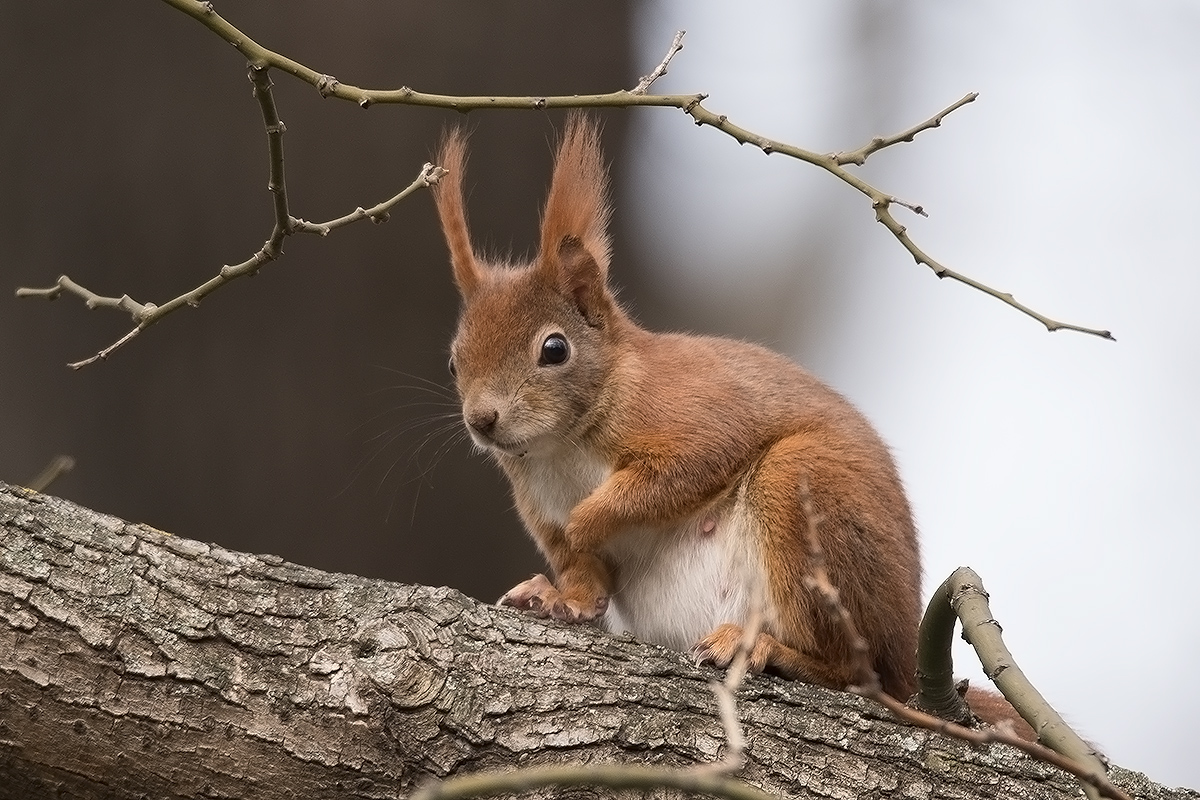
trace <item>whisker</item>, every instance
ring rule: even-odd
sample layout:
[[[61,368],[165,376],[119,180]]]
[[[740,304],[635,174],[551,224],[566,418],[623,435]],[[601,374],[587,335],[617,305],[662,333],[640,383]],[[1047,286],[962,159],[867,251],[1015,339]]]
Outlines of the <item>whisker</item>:
[[[400,391],[408,391],[421,392],[441,398],[447,402],[458,402],[457,394],[452,391],[444,388],[433,388],[425,386],[405,384],[394,384],[396,385],[381,386],[366,392],[366,396],[373,396],[387,392]]]
[[[456,396],[454,390],[434,381],[419,375],[391,367],[382,365],[372,365],[377,369],[392,373],[413,380],[418,381],[431,390],[435,389],[447,394],[449,396]]]
[[[419,418],[413,421],[420,422],[432,418],[442,418],[457,417],[459,413],[457,404],[437,403],[430,401],[419,401],[411,403],[390,407],[372,416],[354,427],[350,432],[357,432],[363,428],[395,412],[422,407],[444,407],[452,410]]]
[[[412,420],[403,424],[399,427],[390,428],[366,439],[364,443],[371,443],[386,435],[391,434],[401,435],[408,432],[419,428],[438,420],[449,420],[441,424],[459,424],[460,416],[456,413],[446,413],[431,416],[416,420]]]
[[[414,463],[418,465],[419,469],[416,475],[399,483],[396,488],[386,518],[390,520],[396,497],[401,487],[416,483],[410,519],[410,525],[415,519],[416,509],[420,496],[421,487],[426,484],[432,487],[429,477],[437,465],[456,443],[465,437],[465,432],[457,421],[453,424],[444,424],[427,434],[415,450],[408,454],[407,458],[399,456],[391,463],[380,481],[380,487],[384,484],[399,464],[404,461],[401,471],[406,472]],[[433,458],[426,465],[420,462],[421,451],[434,439],[442,436],[446,437],[434,452]]]

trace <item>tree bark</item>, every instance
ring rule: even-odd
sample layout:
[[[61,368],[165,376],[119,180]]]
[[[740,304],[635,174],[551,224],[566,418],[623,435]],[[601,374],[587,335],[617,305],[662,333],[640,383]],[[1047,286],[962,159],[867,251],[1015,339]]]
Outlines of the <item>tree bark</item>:
[[[309,569],[275,557],[240,554],[99,514],[59,499],[0,483],[0,798],[255,797],[401,798],[426,780],[492,768],[568,762],[624,762],[683,766],[718,759],[725,739],[708,683],[718,673],[692,664],[686,656],[586,627],[561,625],[478,603],[451,589],[401,585]],[[937,734],[895,724],[882,710],[853,695],[756,675],[739,692],[738,704],[748,743],[743,779],[780,796],[948,798],[979,797],[1061,798],[1079,796],[1074,780],[1054,769],[998,744],[982,752]],[[1163,790],[1136,774],[1114,769],[1116,782],[1145,798],[1200,798],[1196,792]],[[605,789],[532,792],[543,797],[609,796]]]

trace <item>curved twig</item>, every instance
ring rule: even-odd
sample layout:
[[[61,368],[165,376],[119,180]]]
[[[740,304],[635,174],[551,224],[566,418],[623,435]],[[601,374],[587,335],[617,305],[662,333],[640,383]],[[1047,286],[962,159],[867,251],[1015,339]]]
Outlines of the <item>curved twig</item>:
[[[963,636],[976,650],[987,676],[1035,731],[1041,743],[1101,774],[1106,768],[1093,749],[1077,735],[1025,676],[1003,641],[1000,626],[991,613],[981,578],[970,568],[960,566],[934,594],[947,602],[962,622]]]
[[[955,685],[953,674],[952,639],[957,619],[949,598],[949,578],[933,594],[922,617],[918,634],[917,661],[917,691],[909,701],[910,705],[929,714],[964,725],[972,725],[975,721],[974,715]]]

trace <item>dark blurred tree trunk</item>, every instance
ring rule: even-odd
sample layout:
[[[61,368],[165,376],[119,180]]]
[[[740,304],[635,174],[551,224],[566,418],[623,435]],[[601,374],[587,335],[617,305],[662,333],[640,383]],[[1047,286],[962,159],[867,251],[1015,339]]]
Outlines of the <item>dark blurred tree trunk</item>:
[[[480,604],[453,590],[395,584],[297,566],[276,557],[237,553],[89,511],[65,501],[0,483],[0,798],[255,797],[399,797],[429,778],[493,768],[572,761],[622,761],[679,766],[717,759],[725,740],[706,681],[715,675],[681,655],[589,629],[552,624]],[[768,678],[752,678],[738,701],[749,741],[745,780],[784,796],[831,795],[1072,797],[1078,793],[1070,778],[1001,746],[982,753],[928,732],[899,726],[858,697]],[[1173,796],[1157,787],[1142,796]]]

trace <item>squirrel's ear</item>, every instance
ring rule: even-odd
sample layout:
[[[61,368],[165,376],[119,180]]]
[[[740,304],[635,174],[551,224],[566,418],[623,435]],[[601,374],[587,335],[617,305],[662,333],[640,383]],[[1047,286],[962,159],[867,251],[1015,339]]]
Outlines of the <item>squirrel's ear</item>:
[[[554,171],[542,221],[540,259],[544,265],[575,263],[585,256],[591,263],[599,276],[598,287],[602,290],[609,265],[610,249],[607,226],[611,211],[607,196],[607,175],[599,142],[599,132],[595,123],[580,113],[572,113],[567,119],[566,128],[559,146]]]
[[[572,300],[580,313],[591,327],[602,326],[609,312],[611,300],[607,292],[604,270],[593,255],[576,236],[567,236],[561,241],[554,259],[553,267],[558,284],[565,295]]]
[[[482,271],[475,257],[470,240],[463,197],[462,182],[466,159],[466,136],[460,127],[445,133],[437,158],[437,164],[448,171],[432,188],[442,228],[450,251],[454,280],[463,298],[467,300],[481,282]]]

